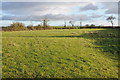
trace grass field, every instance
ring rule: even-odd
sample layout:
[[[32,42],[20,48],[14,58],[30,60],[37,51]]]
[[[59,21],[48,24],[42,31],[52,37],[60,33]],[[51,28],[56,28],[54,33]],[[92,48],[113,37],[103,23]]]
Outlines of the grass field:
[[[3,78],[45,78],[43,77],[50,78],[118,78],[118,53],[120,53],[119,48],[119,41],[117,40],[120,40],[118,31],[120,30],[116,29],[72,29],[70,30],[64,29],[60,30],[50,30],[30,31],[23,31],[7,32],[3,32],[2,35],[3,35],[2,40],[2,49],[3,53],[2,55],[3,75],[2,73]]]

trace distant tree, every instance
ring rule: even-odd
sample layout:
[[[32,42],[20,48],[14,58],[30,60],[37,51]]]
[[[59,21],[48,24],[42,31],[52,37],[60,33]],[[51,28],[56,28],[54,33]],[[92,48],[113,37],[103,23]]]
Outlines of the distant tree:
[[[36,27],[35,25],[36,30],[41,30],[42,28],[42,27],[39,23]]]
[[[93,24],[91,24],[90,27],[95,27],[95,25]]]
[[[69,21],[69,22],[73,28],[74,25],[74,21]]]
[[[12,23],[9,28],[12,30],[16,31],[17,29],[17,31],[21,30],[25,30],[26,28],[25,29],[25,24],[17,22],[13,23]]]
[[[48,22],[47,18],[44,18],[43,21],[43,26],[44,28],[48,27],[47,22]]]
[[[35,30],[35,27],[32,25],[30,25],[26,27],[30,30]]]
[[[115,17],[111,16],[109,16],[106,20],[110,22],[111,22],[113,28],[113,20],[116,19]]]
[[[9,26],[13,27],[17,27],[24,28],[25,26],[25,24],[17,22],[13,23]]]
[[[66,21],[64,21],[64,27],[66,27]]]
[[[80,20],[80,28],[82,26],[82,22]]]
[[[85,27],[89,27],[89,24],[86,24]]]

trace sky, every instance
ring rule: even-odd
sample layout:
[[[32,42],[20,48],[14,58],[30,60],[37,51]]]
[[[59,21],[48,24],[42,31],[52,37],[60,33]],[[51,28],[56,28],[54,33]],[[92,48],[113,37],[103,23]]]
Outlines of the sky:
[[[16,2],[13,0],[5,0],[1,2],[0,3],[0,20],[1,18],[0,22],[1,22],[0,26],[9,26],[11,23],[16,22],[21,22],[25,24],[26,26],[31,25],[36,25],[41,24],[43,19],[46,18],[48,19],[48,24],[52,26],[63,26],[65,23],[66,21],[67,25],[70,25],[69,21],[73,21],[76,26],[81,24],[79,23],[82,22],[82,25],[90,24],[101,25],[112,25],[105,19],[109,16],[113,16],[117,18],[114,21],[114,25],[118,25],[118,0],[114,1],[114,2],[111,0],[111,2],[108,2],[108,0],[104,1],[106,0],[100,2],[100,0],[92,1],[87,0],[84,2],[83,2],[79,0],[69,0],[69,2],[65,2],[61,0],[61,2],[59,2],[55,0],[51,0],[51,2],[47,0],[42,1],[44,0],[36,1],[34,0],[34,2],[31,0],[31,2],[27,2],[22,1]]]

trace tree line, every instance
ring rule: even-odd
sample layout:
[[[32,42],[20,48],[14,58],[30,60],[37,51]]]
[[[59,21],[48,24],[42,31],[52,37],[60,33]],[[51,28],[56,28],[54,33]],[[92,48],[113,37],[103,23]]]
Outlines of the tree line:
[[[66,21],[64,26],[57,27],[59,26],[55,27],[56,26],[50,26],[47,24],[48,20],[46,19],[43,20],[43,25],[38,24],[37,26],[29,25],[30,26],[25,26],[25,24],[19,22],[15,22],[11,24],[11,25],[6,27],[2,27],[2,30],[5,31],[15,31],[28,30],[38,30],[51,29],[74,29],[87,28],[93,28],[104,27],[102,26],[97,26],[93,24],[89,25],[89,24],[84,25],[86,26],[82,26],[82,22],[80,22],[80,26],[74,26],[74,21],[70,21],[68,22],[72,25],[70,26],[66,26]],[[113,28],[113,20],[116,18],[112,16],[109,16],[106,20],[110,22],[112,25]],[[109,27],[110,27],[110,26],[109,25]]]
[[[12,23],[11,25],[6,27],[2,27],[2,30],[5,31],[16,31],[29,30],[40,30],[53,29],[79,29],[83,27],[80,26],[72,26],[74,25],[70,26],[50,26],[45,24],[41,25],[39,24],[36,26],[31,25],[27,26],[26,27],[24,23],[17,22]],[[90,24],[85,24],[87,25],[83,26],[84,28],[87,27],[89,28],[96,27],[94,24],[88,25]]]

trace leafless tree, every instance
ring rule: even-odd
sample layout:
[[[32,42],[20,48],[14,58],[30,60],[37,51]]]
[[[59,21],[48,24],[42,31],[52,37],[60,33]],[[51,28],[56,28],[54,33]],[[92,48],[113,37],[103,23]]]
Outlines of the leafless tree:
[[[116,19],[115,17],[111,16],[109,16],[106,20],[110,22],[111,22],[113,28],[113,20]]]
[[[73,28],[74,24],[74,21],[69,21],[69,22],[72,26]]]
[[[43,21],[43,27],[47,27],[48,26],[47,23],[48,22],[47,18],[44,18]]]
[[[66,21],[64,19],[64,27],[66,27]]]

